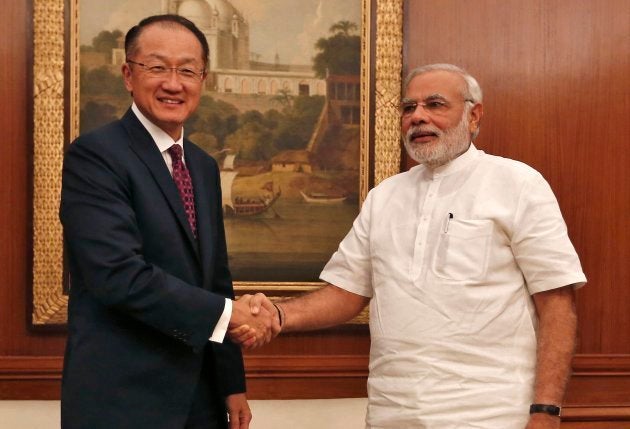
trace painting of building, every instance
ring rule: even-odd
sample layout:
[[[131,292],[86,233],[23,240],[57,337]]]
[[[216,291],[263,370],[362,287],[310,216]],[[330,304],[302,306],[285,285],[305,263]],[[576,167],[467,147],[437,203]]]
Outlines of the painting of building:
[[[326,95],[326,86],[324,81],[315,77],[311,65],[293,65],[280,63],[280,58],[276,54],[274,63],[267,63],[259,61],[256,54],[250,52],[250,28],[241,11],[234,7],[229,0],[164,0],[163,12],[177,14],[192,20],[206,36],[210,50],[209,66],[206,88],[212,92],[242,94],[274,95],[283,90],[295,95]]]
[[[207,76],[199,107],[184,127],[187,137],[216,159],[221,167],[222,202],[233,280],[247,282],[315,282],[323,266],[351,226],[359,208],[360,140],[360,27],[356,24],[362,6],[359,1],[339,3],[333,0],[302,0],[294,4],[289,0],[268,0],[261,2],[238,0],[113,0],[117,4],[104,14],[97,0],[82,0],[83,33],[80,54],[80,124],[83,133],[117,118],[129,108],[129,95],[120,80],[120,70],[125,61],[124,36],[126,30],[148,15],[168,13],[177,14],[193,21],[206,36],[210,52]],[[326,43],[334,45],[324,56]],[[339,66],[336,59],[343,59],[344,67]]]
[[[165,0],[163,12],[177,14],[187,18],[194,22],[205,35],[210,48],[209,71],[225,69],[249,69],[249,26],[243,17],[242,13],[235,8],[228,0]]]

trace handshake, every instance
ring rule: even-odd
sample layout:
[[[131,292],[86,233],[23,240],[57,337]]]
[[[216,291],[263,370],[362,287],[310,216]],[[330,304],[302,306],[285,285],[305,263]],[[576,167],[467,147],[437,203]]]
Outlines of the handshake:
[[[253,349],[259,347],[268,343],[280,333],[285,318],[284,313],[280,306],[275,305],[262,292],[255,295],[244,295],[236,301],[233,301],[232,313],[228,327],[228,336],[232,342],[238,344],[245,349]]]

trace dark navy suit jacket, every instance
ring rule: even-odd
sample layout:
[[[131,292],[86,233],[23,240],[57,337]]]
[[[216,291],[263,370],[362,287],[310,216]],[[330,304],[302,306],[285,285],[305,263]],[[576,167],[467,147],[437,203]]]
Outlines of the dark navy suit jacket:
[[[215,160],[189,141],[184,139],[185,160],[191,175],[195,194],[198,240],[193,237],[177,188],[155,143],[132,111],[128,110],[122,119],[78,138],[67,150],[64,161],[60,215],[63,227],[70,282],[68,317],[68,337],[62,381],[62,428],[153,429],[183,427],[203,365],[213,375],[214,385],[222,396],[246,391],[241,350],[227,339],[221,344],[207,341],[225,306],[225,297],[234,298],[228,263],[222,213],[219,171]]]

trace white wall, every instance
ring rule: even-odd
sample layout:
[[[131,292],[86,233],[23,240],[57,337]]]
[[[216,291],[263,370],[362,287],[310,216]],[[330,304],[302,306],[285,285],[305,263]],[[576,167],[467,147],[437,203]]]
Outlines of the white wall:
[[[250,429],[348,429],[364,429],[364,418],[367,401],[365,398],[353,399],[309,400],[289,400],[249,401],[254,417]],[[59,429],[60,412],[59,407],[59,401],[0,401],[0,427],[15,429]]]

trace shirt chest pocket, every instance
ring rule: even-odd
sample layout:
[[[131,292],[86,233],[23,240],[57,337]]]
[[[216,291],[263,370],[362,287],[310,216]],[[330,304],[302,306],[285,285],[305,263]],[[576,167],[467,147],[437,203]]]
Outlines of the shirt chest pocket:
[[[486,273],[489,253],[491,244],[494,224],[489,220],[473,220],[451,219],[445,232],[440,234],[437,250],[433,260],[432,269],[435,275],[441,278],[460,281],[481,279]]]

